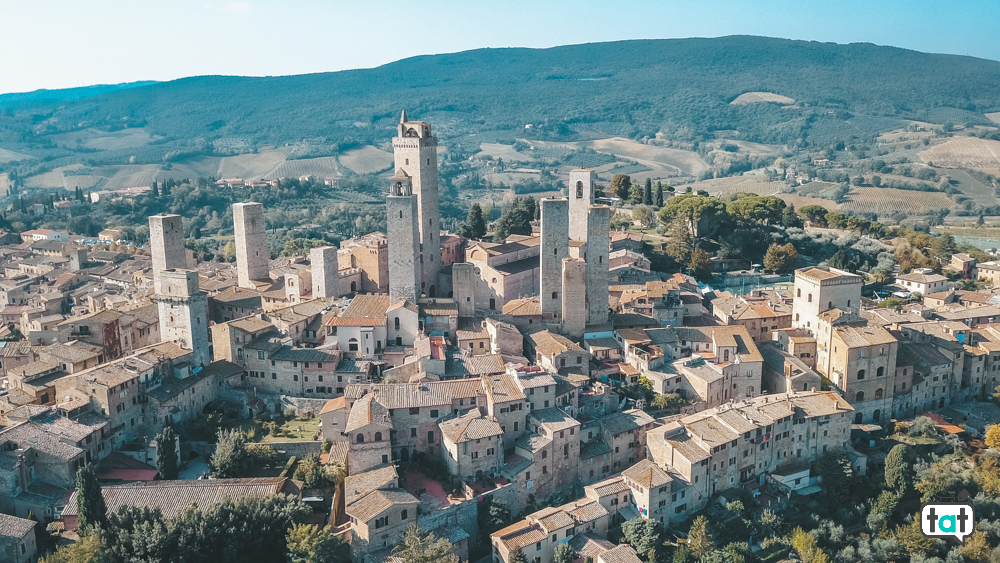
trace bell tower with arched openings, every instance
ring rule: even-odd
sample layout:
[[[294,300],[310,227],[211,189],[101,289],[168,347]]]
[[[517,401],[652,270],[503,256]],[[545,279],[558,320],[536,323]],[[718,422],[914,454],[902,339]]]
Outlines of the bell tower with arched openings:
[[[419,276],[418,295],[436,296],[438,287],[438,275],[441,263],[440,218],[438,185],[437,140],[431,133],[431,127],[429,123],[418,121],[409,121],[404,109],[398,128],[398,135],[392,140],[396,172],[402,171],[410,178],[413,194],[416,198],[418,218],[420,278]]]
[[[419,293],[421,281],[420,262],[422,258],[420,250],[420,235],[418,229],[418,198],[413,192],[412,180],[403,169],[397,168],[395,175],[390,179],[390,192],[387,198],[387,225],[389,288],[390,299],[394,303],[405,299],[415,303]]]
[[[594,196],[596,175],[592,169],[575,169],[570,172],[568,192],[569,200],[569,240],[581,241],[586,242],[588,235],[588,219],[590,206],[594,204]]]

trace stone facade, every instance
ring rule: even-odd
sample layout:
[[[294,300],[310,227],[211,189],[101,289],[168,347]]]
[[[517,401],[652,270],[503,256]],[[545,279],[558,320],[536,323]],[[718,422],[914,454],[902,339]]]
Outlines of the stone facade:
[[[437,140],[431,133],[431,125],[425,122],[408,121],[404,110],[398,128],[398,136],[392,139],[396,171],[405,173],[412,181],[412,194],[416,196],[419,220],[418,225],[420,237],[417,263],[420,269],[420,292],[432,297],[437,296],[437,283],[438,273],[441,267],[440,240],[440,214],[438,198]],[[393,247],[392,236],[388,246]]]
[[[602,205],[590,206],[588,221],[588,233],[586,254],[587,270],[587,297],[588,317],[587,321],[589,325],[598,325],[607,323],[609,316],[609,272],[608,263],[610,240],[610,225],[611,211],[610,207]]]
[[[453,287],[453,297],[457,305],[459,317],[470,317],[474,316],[476,307],[475,296],[476,277],[475,276],[475,267],[469,263],[456,263],[452,265]]]
[[[161,293],[156,296],[158,304],[160,321],[160,332],[163,340],[176,343],[180,346],[193,352],[192,360],[195,366],[206,366],[210,363],[209,332],[207,325],[207,310],[206,297],[200,292],[198,274],[197,270],[172,270],[161,273]]]
[[[860,300],[863,281],[860,276],[832,268],[809,267],[796,270],[795,275],[794,295],[792,309],[792,327],[815,331],[817,327],[817,319],[821,313],[836,308],[857,315],[860,310]]]
[[[169,215],[156,215],[149,217],[149,233],[152,261],[154,288],[154,293],[161,293],[160,278],[163,271],[172,269],[187,268],[187,262],[184,244],[184,233],[181,215]]]
[[[596,179],[596,173],[590,169],[575,169],[570,172],[569,179],[569,239],[577,241],[586,241],[588,236],[589,211],[594,202],[594,198]]]
[[[339,278],[338,255],[336,247],[330,246],[324,246],[311,249],[310,254],[310,259],[312,274],[312,297],[337,297],[341,295],[338,285]]]
[[[238,276],[238,286],[249,289],[256,289],[255,281],[269,281],[269,254],[266,243],[266,226],[262,203],[236,203],[232,206],[234,222],[236,257]]]
[[[421,252],[420,232],[418,228],[419,212],[419,198],[413,191],[412,178],[399,168],[396,174],[391,180],[390,194],[387,198],[387,218],[389,269],[389,294],[392,302],[407,300],[413,302],[421,295],[421,264],[424,258]]]
[[[556,318],[561,317],[563,286],[562,279],[563,259],[568,257],[569,245],[569,200],[544,198],[540,201],[541,217],[540,260],[540,299],[542,318]]]
[[[582,337],[586,326],[588,310],[585,306],[586,298],[587,265],[584,260],[577,258],[565,258],[562,262],[562,270],[561,277],[563,290],[561,306],[562,310],[562,329],[565,334],[574,338]]]

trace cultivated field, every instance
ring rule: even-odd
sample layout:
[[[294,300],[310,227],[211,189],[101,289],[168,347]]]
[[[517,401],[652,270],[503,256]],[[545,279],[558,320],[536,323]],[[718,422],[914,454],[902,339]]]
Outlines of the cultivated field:
[[[840,205],[840,209],[858,212],[873,212],[879,215],[889,215],[895,212],[900,211],[911,213],[916,212],[925,212],[940,209],[946,209],[951,207],[953,203],[943,192],[926,192],[902,190],[885,188],[862,188],[852,188],[844,202]]]
[[[275,150],[273,151],[261,151],[256,154],[247,154],[220,158],[217,171],[213,176],[224,178],[241,178],[247,180],[255,180],[265,177],[268,173],[285,160],[288,150]]]
[[[62,187],[71,191],[78,187],[87,190],[115,190],[132,187],[143,186],[150,186],[153,180],[158,177],[161,171],[158,165],[121,165],[119,166],[101,166],[90,169],[90,174],[84,175],[63,174]]]
[[[336,157],[322,157],[311,159],[285,160],[263,177],[266,179],[289,178],[296,178],[306,175],[312,175],[318,178],[325,178],[341,175],[339,166]]]
[[[769,182],[764,175],[750,174],[746,175],[712,179],[676,186],[676,193],[683,193],[689,186],[694,193],[704,189],[711,195],[719,197],[740,192],[745,192],[760,195],[773,195],[788,191],[789,187],[783,182]]]
[[[819,198],[810,197],[794,194],[786,193],[778,195],[787,205],[794,205],[796,209],[811,205],[819,205],[830,211],[838,209],[838,204],[832,200]]]
[[[960,169],[949,169],[945,170],[938,170],[941,174],[946,175],[953,181],[958,181],[957,189],[965,196],[977,203],[986,206],[996,205],[997,199],[995,189],[992,185],[985,184],[981,181],[973,177],[965,171]],[[991,171],[993,174],[997,171]]]
[[[508,145],[496,143],[482,143],[480,146],[481,152],[475,156],[483,157],[488,155],[494,159],[501,158],[506,162],[521,161],[528,161],[532,159],[514,150],[513,145]]]
[[[739,96],[731,102],[731,105],[735,105],[764,102],[769,102],[778,103],[784,105],[794,104],[795,100],[784,96],[768,92],[748,92]]]
[[[394,161],[391,153],[379,149],[372,146],[366,146],[362,148],[349,151],[340,155],[340,163],[344,166],[357,173],[362,174],[369,174],[378,173],[386,170],[393,166]]]
[[[1000,124],[1000,112],[995,112],[991,113],[988,113],[984,114],[987,118],[995,123],[996,123]]]
[[[0,148],[0,162],[7,162],[25,160],[30,160],[35,158],[35,157],[28,155],[5,149]]]
[[[833,182],[813,181],[795,187],[795,192],[800,195],[805,196],[819,196],[841,185]]]
[[[954,168],[962,167],[978,169],[995,169],[1000,168],[1000,141],[989,140],[972,137],[961,137],[951,139],[941,144],[919,153],[920,158],[926,162],[933,162],[935,166]]]
[[[160,137],[154,137],[142,128],[131,128],[113,132],[109,132],[90,128],[78,131],[54,135],[50,137],[55,144],[73,149],[81,147],[98,150],[121,150],[145,145]]]
[[[48,189],[55,188],[59,188],[64,186],[63,173],[64,170],[75,170],[84,167],[79,164],[74,164],[69,166],[56,168],[45,173],[23,178],[24,186],[28,188],[44,188]]]
[[[643,164],[650,168],[650,171],[637,174],[633,179],[643,181],[647,176],[654,179],[682,175],[697,175],[710,168],[695,152],[644,144],[625,138],[615,137],[611,138],[589,141],[565,142],[543,141],[532,140],[530,143],[543,151],[547,149],[578,150],[585,148]]]

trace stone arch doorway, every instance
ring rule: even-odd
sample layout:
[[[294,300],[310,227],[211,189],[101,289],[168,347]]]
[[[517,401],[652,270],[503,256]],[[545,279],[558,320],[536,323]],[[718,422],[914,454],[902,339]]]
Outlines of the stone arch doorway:
[[[436,297],[436,287],[435,285],[431,285],[428,290],[428,296],[434,298],[432,297]]]
[[[405,448],[401,448],[400,453],[400,461],[403,462],[408,462],[409,460],[409,453],[408,448],[403,447]]]

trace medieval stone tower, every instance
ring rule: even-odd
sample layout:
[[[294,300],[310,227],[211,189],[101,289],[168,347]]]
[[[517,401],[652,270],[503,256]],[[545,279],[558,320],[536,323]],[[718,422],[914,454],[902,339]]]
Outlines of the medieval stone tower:
[[[609,314],[609,268],[610,226],[611,208],[605,205],[592,205],[589,210],[588,231],[586,249],[587,279],[586,283],[588,316],[586,321],[591,325],[603,324],[608,322]]]
[[[561,262],[561,279],[563,290],[561,297],[562,330],[568,337],[579,338],[583,336],[587,322],[587,309],[584,304],[586,299],[587,264],[583,259],[566,257]]]
[[[152,259],[154,294],[159,294],[161,290],[161,276],[163,271],[186,267],[186,257],[182,219],[180,215],[170,214],[149,216],[149,229]]]
[[[419,240],[420,244],[418,261],[420,272],[418,291],[432,297],[437,295],[438,274],[441,268],[440,243],[440,215],[438,193],[437,139],[431,134],[430,124],[418,121],[408,121],[404,110],[398,128],[398,136],[393,138],[393,148],[396,172],[402,171],[411,179],[412,193],[417,198]],[[390,271],[393,264],[390,258]],[[390,249],[393,244],[390,238]]]
[[[192,365],[205,367],[211,362],[209,350],[206,297],[200,292],[198,274],[197,270],[169,269],[161,273],[161,289],[156,296],[158,308],[161,336],[164,341],[171,341],[193,352]]]
[[[389,289],[390,299],[393,303],[403,300],[408,300],[415,303],[420,294],[421,280],[420,259],[422,255],[420,249],[420,234],[418,228],[418,196],[414,194],[412,180],[404,170],[397,166],[396,174],[390,179],[390,192],[387,198],[387,232],[389,259]]]
[[[262,203],[234,203],[233,208],[238,285],[243,288],[256,289],[255,281],[270,282],[269,267],[269,254],[266,243],[266,228]]]
[[[570,202],[565,199],[544,198],[540,201],[541,217],[540,258],[540,305],[543,318],[559,318],[562,307],[562,279],[563,259],[569,256],[569,233],[570,225],[569,216]]]
[[[456,263],[452,265],[452,275],[453,297],[457,304],[459,317],[472,317],[475,313],[475,293],[476,281],[475,266],[470,263]]]
[[[312,278],[312,298],[329,297],[336,297],[340,296],[338,284],[339,280],[338,273],[338,251],[336,247],[330,246],[311,248],[310,259]]]
[[[590,207],[594,202],[596,176],[594,171],[590,169],[575,169],[570,172],[568,189],[569,203],[569,239],[579,241],[586,241],[588,236],[588,218]]]

